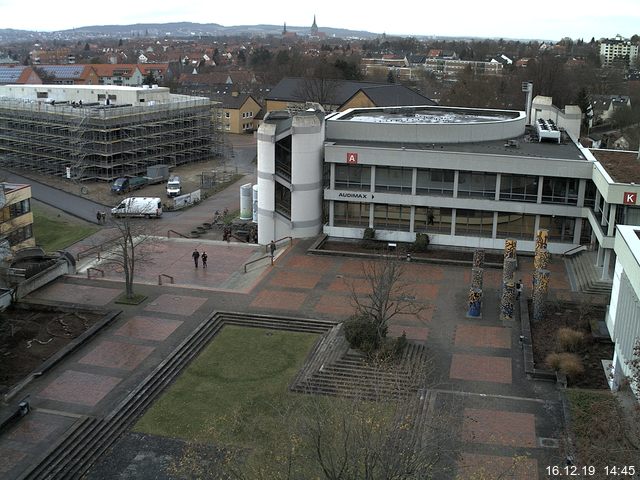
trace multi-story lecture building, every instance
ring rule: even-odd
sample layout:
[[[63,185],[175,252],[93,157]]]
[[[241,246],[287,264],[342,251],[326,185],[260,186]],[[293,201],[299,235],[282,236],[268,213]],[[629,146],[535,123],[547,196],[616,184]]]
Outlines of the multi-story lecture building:
[[[367,226],[376,230],[376,238],[391,242],[413,242],[417,233],[429,233],[432,245],[473,248],[502,249],[506,238],[516,238],[520,251],[534,251],[534,235],[538,229],[549,229],[549,252],[561,253],[582,245],[598,248],[598,263],[605,278],[609,276],[616,224],[640,224],[640,163],[632,152],[613,155],[605,151],[591,151],[580,146],[556,120],[532,114],[531,125],[527,125],[525,113],[520,111],[424,106],[389,108],[358,108],[325,116],[322,111],[307,111],[292,117],[285,112],[270,112],[258,132],[258,213],[260,244],[285,236],[308,237],[323,232],[332,237],[360,239]]]

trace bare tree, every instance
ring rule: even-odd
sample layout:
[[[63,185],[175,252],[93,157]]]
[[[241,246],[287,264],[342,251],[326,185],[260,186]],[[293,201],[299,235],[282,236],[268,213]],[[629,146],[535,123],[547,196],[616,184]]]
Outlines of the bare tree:
[[[425,305],[415,301],[415,293],[412,289],[412,282],[406,278],[406,263],[390,255],[383,255],[380,260],[373,260],[363,264],[364,281],[367,291],[363,296],[359,294],[355,282],[351,282],[351,300],[356,312],[356,316],[372,322],[380,339],[386,337],[389,321],[398,314],[411,314],[418,315],[424,310]]]
[[[125,282],[125,292],[127,300],[135,297],[134,288],[134,280],[137,267],[145,263],[153,263],[152,244],[150,232],[149,220],[135,219],[128,217],[117,218],[113,217],[112,222],[117,231],[117,235],[112,243],[113,247],[106,256],[104,263],[106,265],[111,265],[122,270]]]

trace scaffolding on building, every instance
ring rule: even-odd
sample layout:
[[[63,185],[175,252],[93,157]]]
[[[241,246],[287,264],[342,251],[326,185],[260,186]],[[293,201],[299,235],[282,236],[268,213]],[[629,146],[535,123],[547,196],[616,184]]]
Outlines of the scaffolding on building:
[[[9,168],[30,169],[43,174],[68,177],[78,181],[110,181],[123,176],[145,175],[148,166],[162,164],[172,167],[209,159],[217,155],[224,142],[222,135],[215,127],[216,114],[209,99],[172,94],[172,102],[140,106],[87,104],[49,103],[0,97],[0,163]]]

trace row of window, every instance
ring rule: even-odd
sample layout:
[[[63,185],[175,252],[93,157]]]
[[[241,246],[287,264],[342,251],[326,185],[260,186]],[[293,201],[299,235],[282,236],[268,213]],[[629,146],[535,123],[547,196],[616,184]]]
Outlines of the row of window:
[[[17,217],[25,214],[31,211],[30,204],[30,199],[26,199],[4,207],[0,211],[0,222],[5,222]]]
[[[414,207],[414,232],[451,234],[453,214],[455,209],[454,235],[492,238],[495,212],[489,211],[443,208]],[[411,217],[411,207],[404,205],[370,204],[334,201],[334,210],[333,225],[338,226],[362,228],[369,226],[370,208],[373,208],[373,228],[398,231],[410,231]],[[529,240],[534,239],[536,214],[516,214],[509,212],[497,212],[496,235],[500,238],[512,238]],[[573,242],[575,218],[571,217],[550,216],[540,215],[538,228],[548,229],[550,238],[556,241],[569,243]]]
[[[453,197],[455,182],[455,172],[451,170],[417,168],[416,173],[416,195],[435,195]],[[496,199],[497,174],[481,172],[461,171],[458,174],[457,197]],[[500,190],[498,199],[512,201],[537,202],[539,176],[502,174],[500,180]],[[376,167],[374,192],[391,192],[405,194],[412,194],[414,169],[403,167]],[[577,205],[579,180],[574,178],[544,177],[542,188],[542,203],[556,203],[570,205]],[[371,166],[335,165],[335,190],[354,190],[371,191]]]

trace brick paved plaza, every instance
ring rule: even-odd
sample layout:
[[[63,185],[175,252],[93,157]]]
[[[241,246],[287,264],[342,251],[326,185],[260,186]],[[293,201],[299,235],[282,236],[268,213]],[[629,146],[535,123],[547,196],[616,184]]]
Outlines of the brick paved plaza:
[[[138,306],[114,304],[124,287],[115,271],[89,281],[83,273],[56,281],[31,294],[31,301],[62,301],[123,311],[110,326],[43,376],[33,381],[20,395],[30,394],[34,411],[0,439],[0,474],[6,479],[16,478],[55,436],[61,436],[82,415],[104,416],[205,318],[217,310],[343,320],[353,313],[351,289],[359,296],[367,293],[362,261],[351,257],[309,255],[306,251],[311,241],[296,241],[291,248],[280,247],[273,268],[267,263],[244,275],[243,264],[265,253],[261,248],[181,239],[173,241],[165,240],[155,248],[154,263],[139,269],[136,290],[148,298]],[[560,463],[558,449],[541,446],[540,438],[558,439],[562,428],[558,394],[553,385],[526,380],[518,341],[519,329],[515,322],[501,322],[498,317],[497,301],[501,271],[488,269],[485,278],[485,299],[481,318],[471,319],[466,316],[466,300],[471,267],[408,263],[405,279],[411,283],[412,294],[423,308],[419,315],[399,315],[391,320],[388,333],[392,336],[406,334],[408,339],[425,344],[434,357],[439,380],[433,395],[435,416],[441,408],[454,410],[461,454],[455,466],[460,479],[482,472],[495,479],[509,469],[510,478],[527,479],[544,478],[544,465]],[[553,264],[552,285],[558,285],[556,296],[571,295],[562,264]],[[194,247],[209,254],[209,269],[195,269],[190,254]],[[176,283],[157,286],[157,274],[170,272]],[[517,275],[527,279],[529,260],[524,258]]]

